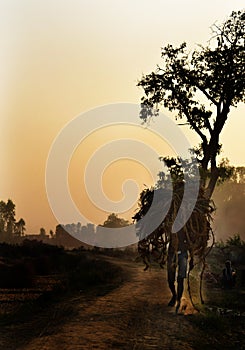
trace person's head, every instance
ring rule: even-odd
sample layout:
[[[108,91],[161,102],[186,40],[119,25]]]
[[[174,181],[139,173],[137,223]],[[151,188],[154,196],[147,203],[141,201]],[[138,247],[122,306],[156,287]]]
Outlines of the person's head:
[[[225,263],[225,265],[227,269],[231,268],[231,261],[229,260],[228,259]]]

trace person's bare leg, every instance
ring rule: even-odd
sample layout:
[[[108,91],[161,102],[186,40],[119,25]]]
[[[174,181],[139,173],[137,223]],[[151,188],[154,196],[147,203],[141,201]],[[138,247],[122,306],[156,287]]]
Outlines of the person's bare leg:
[[[176,268],[176,258],[175,254],[169,252],[167,262],[167,266],[168,282],[169,288],[172,294],[172,297],[167,305],[172,307],[175,305],[176,301],[176,291],[175,286]]]
[[[178,312],[180,306],[181,300],[183,294],[184,286],[184,278],[182,278],[178,277],[177,282],[177,298],[176,313]]]
[[[176,301],[176,296],[175,283],[174,281],[168,280],[169,287],[171,291],[172,295],[172,297],[168,304],[168,306],[172,306],[171,307],[175,305]]]
[[[168,306],[174,306],[176,302],[176,296],[175,281],[176,269],[176,265],[172,263],[169,263],[168,266],[168,282],[169,288],[172,294],[172,297],[168,304]]]

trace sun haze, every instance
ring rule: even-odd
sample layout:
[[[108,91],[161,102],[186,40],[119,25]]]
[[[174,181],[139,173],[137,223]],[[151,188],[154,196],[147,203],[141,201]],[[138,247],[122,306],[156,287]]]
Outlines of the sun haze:
[[[27,233],[38,232],[41,226],[53,230],[57,222],[48,204],[45,187],[45,167],[50,148],[59,131],[73,118],[83,112],[101,105],[118,102],[139,103],[142,92],[136,85],[142,74],[149,73],[160,63],[160,48],[169,43],[177,45],[185,40],[193,48],[198,42],[205,45],[210,37],[210,26],[215,22],[223,22],[233,10],[241,9],[244,5],[243,1],[237,0],[226,2],[220,0],[201,2],[192,0],[180,1],[119,0],[47,1],[8,0],[0,2],[1,24],[1,80],[0,84],[1,102],[1,138],[2,146],[0,150],[1,172],[0,196],[2,200],[12,199],[16,205],[16,216],[25,218],[27,226]],[[82,202],[86,195],[84,186],[78,191],[85,163],[92,151],[100,147],[100,141],[110,141],[112,133],[115,137],[119,131],[113,130],[103,135],[92,135],[90,140],[86,141],[86,150],[81,167],[78,166],[79,148],[75,153],[69,169],[69,183],[72,195],[79,208],[83,207],[89,219],[97,223],[105,220],[107,213],[100,212],[87,200]],[[136,162],[123,160],[121,164],[112,164],[105,170],[103,184],[106,195],[116,201],[120,199],[122,182],[129,177],[134,178],[141,188],[152,181],[150,173]],[[233,165],[244,165],[245,154],[244,139],[245,122],[244,117],[244,105],[233,110],[222,134],[221,141],[224,145],[222,156],[227,156]],[[171,151],[148,134],[147,142],[154,145],[161,155],[167,155]],[[124,130],[124,138],[130,133],[144,141],[143,131]],[[186,127],[182,129],[190,140],[191,144],[196,145],[198,141]],[[130,218],[130,210],[125,215]]]

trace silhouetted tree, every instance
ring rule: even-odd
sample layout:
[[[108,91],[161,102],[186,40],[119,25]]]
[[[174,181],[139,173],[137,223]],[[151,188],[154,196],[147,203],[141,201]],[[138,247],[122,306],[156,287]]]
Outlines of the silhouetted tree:
[[[228,236],[235,233],[239,233],[244,239],[245,235],[245,222],[244,218],[245,206],[245,167],[238,167],[233,169],[233,173],[229,179],[219,186],[217,186],[213,194],[213,198],[216,204],[217,210],[215,217],[215,227],[219,238]]]
[[[15,204],[9,199],[6,204],[5,209],[5,217],[6,227],[6,231],[8,235],[12,235],[14,233],[15,219]]]
[[[7,235],[9,238],[14,233],[15,227],[15,204],[11,201],[13,200],[8,199],[8,200],[6,203],[3,201],[0,202],[0,232]]]
[[[14,239],[14,235],[24,235],[25,229],[25,222],[23,218],[16,222],[15,215],[15,205],[11,199],[8,199],[8,202],[0,201],[0,230],[1,238],[0,236],[1,241],[6,241],[13,242],[16,237]]]
[[[243,166],[239,166],[241,167],[237,167],[233,169],[233,172],[231,178],[230,176],[230,181],[232,181],[234,183],[245,184],[245,167]]]
[[[162,49],[163,64],[157,67],[156,71],[142,77],[137,85],[143,88],[145,94],[141,100],[141,107],[140,118],[145,122],[151,118],[158,115],[161,107],[167,108],[170,112],[174,112],[176,120],[181,120],[180,125],[188,125],[200,138],[201,144],[194,150],[200,165],[201,184],[195,206],[190,217],[178,233],[172,233],[172,226],[183,200],[183,190],[185,183],[180,158],[161,158],[166,162],[173,180],[173,194],[171,206],[164,220],[153,232],[149,232],[139,220],[151,205],[154,189],[147,189],[141,193],[138,212],[132,218],[138,222],[139,232],[147,231],[138,244],[138,250],[148,269],[152,252],[159,252],[158,257],[161,267],[165,262],[167,253],[171,260],[173,256],[177,257],[181,238],[181,232],[185,234],[187,244],[190,255],[190,271],[193,267],[194,256],[198,256],[203,265],[202,271],[200,275],[200,299],[203,304],[201,289],[203,273],[204,272],[207,243],[212,232],[210,223],[213,207],[210,201],[218,179],[223,179],[232,175],[232,169],[228,167],[225,160],[219,166],[216,159],[221,150],[220,135],[230,112],[231,107],[236,107],[238,103],[245,101],[245,53],[244,49],[245,39],[245,11],[232,12],[228,20],[219,26],[213,24],[212,43],[205,47],[200,46],[192,52],[188,52],[186,42],[176,48],[169,44]],[[165,184],[167,179],[164,173],[161,173],[158,185]],[[183,291],[183,279],[179,278],[177,289]],[[173,303],[176,297],[173,291],[174,287],[171,282],[170,288],[173,295]],[[172,265],[168,263],[168,276],[171,276]],[[176,308],[176,313],[180,305],[180,296]],[[188,203],[184,203],[184,207],[188,208]],[[164,190],[158,187],[157,191]]]
[[[45,238],[46,234],[46,231],[43,227],[41,228],[40,229],[39,235],[44,238]]]
[[[226,244],[230,246],[245,246],[245,243],[241,238],[239,234],[235,234],[234,236],[230,237],[226,240]]]
[[[101,226],[107,227],[114,228],[124,227],[130,225],[130,222],[122,218],[119,218],[117,214],[113,213],[111,214],[109,214],[108,217]]]
[[[80,222],[78,222],[76,226],[76,231],[79,235],[81,232],[81,230],[82,226]]]
[[[15,224],[15,233],[21,235],[21,236],[24,235],[25,230],[26,230],[25,226],[25,222],[23,218],[22,218],[17,222]]]
[[[216,158],[221,149],[220,134],[229,115],[231,107],[236,107],[239,102],[244,102],[245,78],[245,52],[244,48],[245,38],[245,11],[232,12],[231,16],[220,26],[212,25],[212,42],[207,47],[202,46],[189,53],[185,42],[176,48],[169,44],[162,49],[163,66],[157,66],[157,70],[143,77],[138,84],[144,89],[145,95],[142,99],[142,107],[140,116],[145,122],[154,115],[158,115],[159,109],[162,106],[175,113],[176,120],[181,119],[201,138],[201,144],[195,151],[200,162],[201,176],[206,198],[210,200],[218,178],[224,173],[224,169],[217,164]],[[205,104],[199,99],[200,95],[207,100]]]
[[[4,201],[0,201],[0,233],[4,233],[5,231],[5,207],[6,205]]]

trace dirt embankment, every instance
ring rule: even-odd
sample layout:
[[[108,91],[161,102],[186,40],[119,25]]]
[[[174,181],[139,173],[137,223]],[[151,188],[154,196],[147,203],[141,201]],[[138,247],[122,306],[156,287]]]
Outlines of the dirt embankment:
[[[33,315],[33,320],[24,320],[16,325],[1,330],[0,348],[8,350],[52,350],[123,349],[127,350],[138,349],[171,349],[175,350],[202,349],[243,349],[241,334],[237,335],[235,341],[231,338],[224,338],[223,333],[208,332],[199,329],[192,321],[195,316],[186,298],[183,299],[183,315],[175,315],[174,309],[167,307],[170,296],[166,281],[166,270],[153,269],[143,272],[143,265],[132,262],[119,261],[115,259],[110,260],[122,266],[128,277],[119,287],[106,293],[98,291],[94,293],[83,293],[71,299],[63,300],[55,304],[52,309],[46,309],[37,315]]]

